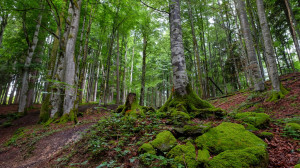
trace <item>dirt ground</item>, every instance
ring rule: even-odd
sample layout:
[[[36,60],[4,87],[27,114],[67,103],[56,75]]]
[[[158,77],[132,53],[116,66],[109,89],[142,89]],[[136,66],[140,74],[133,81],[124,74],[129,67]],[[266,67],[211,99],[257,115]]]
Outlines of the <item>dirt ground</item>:
[[[107,108],[101,107],[97,110],[94,108],[98,105],[84,105],[79,107],[79,112],[84,113],[84,116],[78,118],[78,124],[74,125],[72,123],[68,123],[59,125],[57,124],[53,124],[48,127],[55,133],[43,137],[34,145],[34,149],[29,156],[24,158],[24,149],[18,146],[14,146],[4,147],[5,142],[6,142],[12,137],[14,133],[18,128],[35,129],[41,129],[42,125],[37,124],[39,116],[39,109],[40,105],[35,105],[35,108],[29,111],[27,115],[16,120],[12,122],[12,126],[5,128],[0,128],[0,142],[1,146],[0,153],[0,168],[21,168],[34,167],[38,168],[42,167],[46,167],[48,161],[52,158],[58,153],[65,147],[77,141],[81,136],[90,126],[94,124],[102,118],[108,115],[113,110],[118,107],[115,105],[109,105]],[[17,111],[17,105],[12,105],[8,106],[0,106],[0,114],[13,113]]]

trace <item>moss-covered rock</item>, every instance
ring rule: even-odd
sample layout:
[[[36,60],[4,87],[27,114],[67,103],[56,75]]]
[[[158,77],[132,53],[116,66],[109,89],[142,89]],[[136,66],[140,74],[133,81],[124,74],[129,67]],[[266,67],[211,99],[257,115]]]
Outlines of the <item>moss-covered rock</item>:
[[[253,125],[248,123],[243,123],[244,126],[246,130],[251,131],[249,132],[256,131],[260,130]]]
[[[151,144],[147,143],[144,143],[138,150],[139,153],[142,154],[147,153],[155,155],[156,153],[156,151]]]
[[[211,152],[217,154],[227,150],[231,150],[244,149],[248,147],[255,147],[257,146],[262,147],[266,147],[266,144],[259,138],[252,133],[246,130],[242,125],[233,123],[223,122],[223,123],[216,127],[211,129],[206,133],[201,136],[198,137],[195,142],[197,146],[203,149],[207,149]]]
[[[263,128],[267,126],[268,125],[270,120],[270,116],[264,113],[247,112],[243,112],[245,113],[240,113],[236,114],[235,118],[243,121],[247,123],[251,124],[255,127],[259,128]]]
[[[209,168],[263,168],[267,167],[268,163],[268,154],[264,147],[260,147],[259,146],[255,147],[251,147],[239,150],[228,150],[224,152],[221,153],[208,162]]]
[[[261,138],[262,139],[266,139],[270,140],[274,137],[273,133],[267,132],[262,132],[257,135],[257,136]]]
[[[204,150],[198,150],[198,154],[197,159],[200,163],[207,163],[209,161],[210,155],[209,151],[206,149],[202,149]]]
[[[295,168],[300,168],[300,164],[298,164],[293,167]]]
[[[171,110],[171,112],[170,119],[168,120],[170,124],[177,125],[183,125],[190,121],[191,118],[190,115],[184,112],[179,111],[178,112],[175,108]]]
[[[294,123],[287,123],[285,127],[285,129],[290,129],[296,131],[298,131],[299,133],[300,129],[300,124]]]
[[[167,152],[177,144],[177,140],[176,139],[170,131],[164,131],[160,133],[156,136],[156,140],[155,138],[151,143],[152,146],[162,152]]]
[[[194,145],[191,143],[189,142],[185,145],[178,145],[173,148],[167,155],[170,158],[174,158],[174,161],[183,165],[186,165],[186,167],[191,168],[196,168],[198,164],[197,160],[196,159],[196,151]],[[177,167],[174,165],[172,165],[172,167]]]

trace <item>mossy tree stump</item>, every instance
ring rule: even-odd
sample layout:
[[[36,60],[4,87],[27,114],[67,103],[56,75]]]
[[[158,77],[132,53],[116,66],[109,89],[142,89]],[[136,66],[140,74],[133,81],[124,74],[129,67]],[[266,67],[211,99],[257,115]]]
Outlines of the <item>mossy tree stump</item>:
[[[216,108],[212,105],[206,101],[201,99],[192,89],[189,83],[186,87],[187,94],[183,95],[173,92],[169,99],[167,101],[159,110],[161,112],[166,112],[175,111],[173,110],[184,112],[189,114],[190,116],[200,118],[205,118],[211,116],[222,117],[224,114],[223,110],[219,108]]]
[[[125,115],[126,116],[130,116],[135,118],[140,115],[143,116],[144,114],[142,108],[143,107],[139,105],[136,94],[134,93],[129,93],[127,96],[125,104],[118,107],[116,111],[117,113],[121,113]]]

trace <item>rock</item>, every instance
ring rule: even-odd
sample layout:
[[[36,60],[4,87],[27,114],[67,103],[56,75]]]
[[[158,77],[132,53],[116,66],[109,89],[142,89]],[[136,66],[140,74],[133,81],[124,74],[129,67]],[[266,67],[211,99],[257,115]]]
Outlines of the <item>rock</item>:
[[[167,152],[173,147],[177,144],[177,140],[176,139],[170,131],[164,131],[160,133],[156,136],[156,140],[155,138],[151,143],[152,146],[162,152]]]
[[[139,153],[142,154],[147,153],[155,155],[156,153],[156,152],[152,145],[148,143],[144,143],[138,150]]]
[[[196,125],[194,126],[190,125],[186,125],[183,127],[177,127],[173,128],[174,132],[176,133],[176,137],[196,137],[201,135],[208,131],[211,127],[209,124],[204,124],[206,125]]]
[[[296,164],[294,168],[300,168],[300,164],[297,164],[297,166]]]
[[[264,113],[247,112],[243,112],[245,113],[240,113],[236,114],[235,118],[239,120],[241,120],[245,122],[253,125],[254,127],[259,128],[266,128],[264,127],[268,126],[270,120],[270,116]]]
[[[223,122],[223,123],[216,127],[211,129],[206,133],[201,136],[199,136],[195,141],[197,146],[203,149],[207,149],[211,152],[215,154],[217,154],[223,152],[227,150],[233,150],[244,149],[248,147],[267,147],[266,143],[252,133],[246,130],[242,125],[233,123]]]
[[[198,150],[198,155],[197,160],[201,163],[207,163],[209,161],[210,155],[208,150],[206,149],[202,149],[204,150]]]
[[[182,165],[186,165],[189,168],[196,168],[198,165],[198,163],[196,159],[196,152],[195,147],[192,143],[188,142],[186,145],[178,145],[173,148],[167,155],[170,158],[174,158],[174,161]],[[177,167],[176,165],[172,165],[172,167]]]
[[[260,147],[258,146],[256,147],[251,147],[243,149],[237,150],[228,150],[224,152],[221,153],[208,162],[209,168],[262,168],[267,167],[268,163],[268,155],[264,147]]]

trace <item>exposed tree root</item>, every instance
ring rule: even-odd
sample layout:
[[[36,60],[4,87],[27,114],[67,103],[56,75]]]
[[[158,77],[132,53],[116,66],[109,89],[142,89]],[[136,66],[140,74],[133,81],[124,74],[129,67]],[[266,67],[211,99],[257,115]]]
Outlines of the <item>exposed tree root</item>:
[[[176,95],[178,94],[172,93],[172,94],[168,100],[159,110],[161,112],[167,112],[171,111],[175,109],[175,110],[187,113],[192,117],[205,118],[211,116],[222,117],[224,114],[223,110],[219,108],[216,108],[206,101],[199,98],[197,94],[192,90],[191,86],[187,85],[187,92],[188,94],[184,96]]]
[[[272,92],[270,96],[267,100],[269,102],[277,101],[284,98],[285,96],[286,95],[290,92],[281,85],[280,86],[280,91],[272,91]]]

